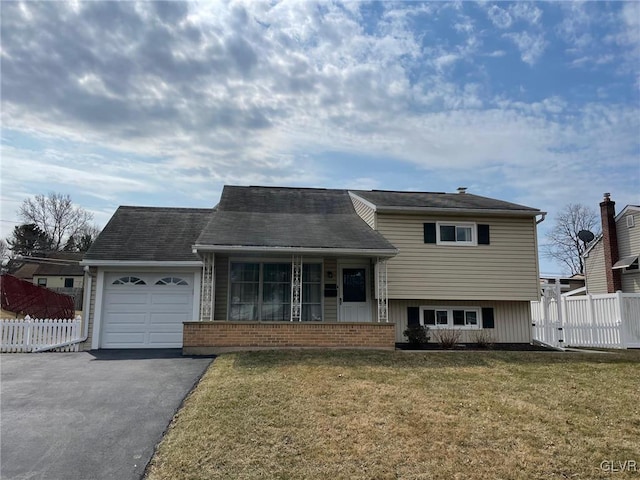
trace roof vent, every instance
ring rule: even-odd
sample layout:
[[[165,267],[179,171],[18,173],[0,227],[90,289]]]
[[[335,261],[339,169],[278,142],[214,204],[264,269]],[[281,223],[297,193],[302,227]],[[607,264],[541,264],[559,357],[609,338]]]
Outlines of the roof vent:
[[[458,193],[461,194],[465,194],[467,189],[467,187],[458,187],[457,190]]]

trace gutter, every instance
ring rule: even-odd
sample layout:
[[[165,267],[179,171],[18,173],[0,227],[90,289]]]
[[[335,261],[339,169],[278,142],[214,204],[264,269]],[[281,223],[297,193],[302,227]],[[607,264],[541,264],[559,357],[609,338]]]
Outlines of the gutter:
[[[88,329],[90,313],[89,312],[91,295],[92,283],[93,278],[91,274],[88,266],[84,266],[85,280],[84,286],[85,294],[83,300],[83,307],[84,319],[82,329],[84,336],[78,339],[53,345],[48,345],[34,350],[33,353],[39,353],[76,344],[85,342],[88,338]]]
[[[536,225],[540,224],[541,223],[545,220],[547,213],[548,212],[540,212],[541,218],[538,220],[536,220]]]
[[[376,209],[378,213],[395,213],[418,214],[428,214],[430,213],[454,215],[476,215],[499,216],[529,216],[546,215],[547,212],[542,212],[538,210],[514,210],[500,209],[472,208],[414,207],[379,206]]]
[[[203,245],[197,244],[193,246],[193,253],[206,252],[219,252],[223,253],[244,252],[269,253],[290,253],[317,255],[319,254],[365,256],[392,257],[399,253],[398,249],[367,249],[345,248],[289,247],[258,246],[236,245]]]

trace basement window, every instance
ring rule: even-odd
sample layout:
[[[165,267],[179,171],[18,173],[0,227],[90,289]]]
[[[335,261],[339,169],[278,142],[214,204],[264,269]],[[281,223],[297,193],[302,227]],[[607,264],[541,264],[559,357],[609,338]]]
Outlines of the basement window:
[[[481,309],[478,307],[441,307],[423,306],[421,309],[421,316],[420,320],[421,324],[433,329],[445,328],[468,329],[476,329],[480,328],[481,322]]]

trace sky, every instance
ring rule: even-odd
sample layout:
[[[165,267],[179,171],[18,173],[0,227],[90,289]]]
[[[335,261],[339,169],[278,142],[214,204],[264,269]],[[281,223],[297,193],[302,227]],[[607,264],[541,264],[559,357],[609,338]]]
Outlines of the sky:
[[[29,2],[1,1],[0,6],[1,145],[0,237],[6,238],[18,223],[17,210],[24,198],[53,191],[71,195],[74,202],[93,213],[96,224],[103,227],[119,205],[211,207],[217,203],[224,184],[455,192],[460,185],[470,193],[510,201],[549,212],[537,233],[542,246],[555,214],[568,203],[583,203],[597,211],[604,192],[610,192],[620,211],[626,204],[640,204],[640,2],[310,2],[117,2],[113,1]],[[562,273],[563,267],[541,256],[542,274]]]

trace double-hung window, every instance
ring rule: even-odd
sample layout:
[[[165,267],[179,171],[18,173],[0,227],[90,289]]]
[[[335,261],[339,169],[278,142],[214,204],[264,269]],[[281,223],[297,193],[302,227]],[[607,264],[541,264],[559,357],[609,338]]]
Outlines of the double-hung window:
[[[230,287],[229,320],[291,321],[291,263],[265,262],[230,262]],[[322,321],[322,314],[321,290],[322,284],[322,265],[318,263],[303,264],[302,315],[302,321]]]
[[[437,243],[440,244],[463,245],[475,245],[477,241],[475,237],[475,224],[467,223],[437,223]]]
[[[481,328],[481,309],[477,307],[437,307],[425,306],[421,308],[421,324],[431,328]]]

